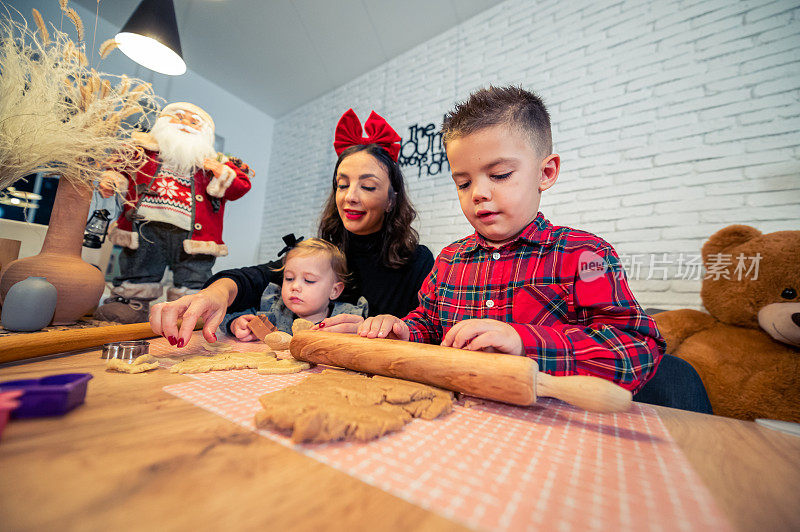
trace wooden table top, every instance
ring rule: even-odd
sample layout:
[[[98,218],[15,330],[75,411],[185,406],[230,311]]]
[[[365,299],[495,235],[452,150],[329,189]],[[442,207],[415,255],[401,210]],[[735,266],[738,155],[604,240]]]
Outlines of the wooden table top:
[[[463,530],[462,526],[400,499],[164,392],[163,386],[186,381],[188,377],[161,371],[129,376],[106,372],[97,350],[0,367],[0,381],[67,372],[92,372],[86,403],[63,417],[15,420],[8,424],[0,441],[0,530],[98,529],[249,529],[260,528],[302,530],[336,529],[427,530]],[[772,431],[753,423],[657,407],[660,417],[724,513],[738,530],[800,530],[800,438]]]

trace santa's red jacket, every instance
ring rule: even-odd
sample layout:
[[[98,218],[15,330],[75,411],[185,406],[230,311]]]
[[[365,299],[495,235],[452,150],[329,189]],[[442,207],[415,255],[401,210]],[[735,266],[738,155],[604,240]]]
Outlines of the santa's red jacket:
[[[227,247],[222,240],[222,235],[224,211],[226,202],[238,199],[251,189],[249,177],[228,160],[224,164],[236,174],[228,175],[228,179],[218,180],[214,187],[215,197],[209,194],[208,189],[213,177],[213,173],[200,169],[194,174],[194,192],[191,219],[192,228],[190,239],[184,240],[183,245],[185,251],[190,254],[208,254],[216,256],[225,256],[229,253]],[[114,244],[137,250],[139,243],[139,235],[133,228],[132,221],[127,216],[139,199],[137,192],[137,185],[145,185],[147,189],[157,195],[157,191],[154,185],[156,173],[160,164],[157,151],[145,150],[145,162],[134,174],[127,173],[128,189],[122,214],[109,232],[109,238]],[[214,200],[218,200],[218,211],[214,209]]]

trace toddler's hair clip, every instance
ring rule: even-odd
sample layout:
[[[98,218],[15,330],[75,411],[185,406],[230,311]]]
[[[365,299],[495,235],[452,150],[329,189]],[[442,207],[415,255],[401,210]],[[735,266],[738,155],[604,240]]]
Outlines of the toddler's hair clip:
[[[305,238],[302,235],[298,240],[292,232],[282,237],[283,242],[285,243],[285,247],[280,251],[278,253],[278,257],[289,252],[293,248],[300,242]]]

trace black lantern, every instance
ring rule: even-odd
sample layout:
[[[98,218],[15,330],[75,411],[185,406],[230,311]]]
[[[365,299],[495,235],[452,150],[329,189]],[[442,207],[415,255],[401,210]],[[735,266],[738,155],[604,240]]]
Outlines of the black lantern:
[[[95,210],[86,225],[83,242],[84,247],[95,249],[100,248],[104,242],[109,225],[111,221],[110,212],[104,208],[100,210]]]

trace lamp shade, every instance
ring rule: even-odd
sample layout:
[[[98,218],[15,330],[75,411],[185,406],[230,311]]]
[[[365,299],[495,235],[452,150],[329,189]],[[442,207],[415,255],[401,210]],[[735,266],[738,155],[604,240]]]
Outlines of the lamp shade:
[[[173,0],[142,0],[121,30],[114,38],[120,50],[137,63],[157,72],[169,75],[179,75],[185,73],[186,65],[182,58],[182,53]]]

